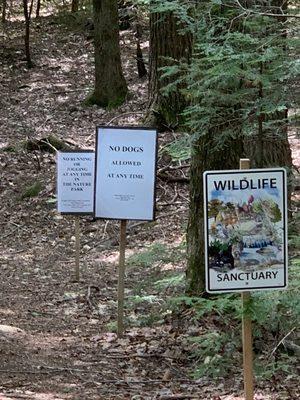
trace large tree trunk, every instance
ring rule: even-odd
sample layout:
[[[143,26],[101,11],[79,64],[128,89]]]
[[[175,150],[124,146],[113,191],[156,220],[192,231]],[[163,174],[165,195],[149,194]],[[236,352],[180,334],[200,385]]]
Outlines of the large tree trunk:
[[[236,139],[228,138],[221,149],[215,152],[214,148],[216,144],[212,136],[219,133],[215,131],[212,135],[201,137],[194,143],[192,148],[190,186],[190,199],[189,218],[187,232],[187,290],[190,295],[202,295],[205,289],[205,248],[204,225],[203,190],[203,172],[210,170],[239,169],[239,159],[244,156],[243,149],[243,142],[241,137]]]
[[[122,72],[119,42],[118,15],[117,0],[93,0],[94,18],[94,24],[95,28],[94,32],[95,56],[95,87],[94,92],[89,101],[102,107],[116,107],[124,102],[127,92],[127,86]]]
[[[174,90],[167,94],[162,94],[162,89],[170,83],[175,81],[178,77],[174,76],[170,78],[161,78],[164,72],[159,69],[164,67],[174,65],[189,61],[192,50],[192,35],[188,33],[184,33],[180,32],[183,26],[172,12],[166,12],[162,13],[152,12],[150,15],[150,40],[149,63],[149,112],[148,119],[163,130],[167,127],[176,127],[182,120],[180,114],[184,109],[186,105],[185,97],[182,93],[182,84],[178,84]]]

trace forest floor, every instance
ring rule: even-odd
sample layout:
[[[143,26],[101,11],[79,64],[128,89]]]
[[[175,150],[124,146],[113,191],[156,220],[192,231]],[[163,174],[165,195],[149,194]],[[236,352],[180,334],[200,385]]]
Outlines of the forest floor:
[[[59,18],[42,18],[32,23],[32,58],[36,66],[28,71],[23,56],[23,25],[18,22],[8,22],[1,34],[0,57],[1,61],[0,80],[1,93],[0,104],[0,163],[1,167],[0,196],[1,253],[0,284],[0,400],[17,399],[43,400],[142,399],[179,399],[233,400],[242,399],[242,367],[234,369],[226,378],[195,378],[193,373],[204,360],[197,355],[195,344],[190,339],[215,329],[219,322],[213,316],[202,321],[191,307],[178,307],[171,300],[184,295],[184,240],[188,206],[188,186],[184,179],[188,176],[188,168],[172,161],[161,149],[180,134],[171,131],[159,135],[160,149],[158,163],[158,171],[167,166],[173,167],[159,177],[157,183],[157,221],[148,223],[129,222],[127,231],[126,271],[126,331],[123,338],[118,339],[115,330],[119,223],[112,221],[94,221],[89,217],[81,217],[81,278],[79,283],[74,282],[74,218],[57,214],[53,201],[56,189],[56,162],[54,153],[36,150],[29,153],[22,148],[22,140],[41,139],[54,135],[71,145],[86,149],[95,149],[95,127],[100,124],[141,125],[147,102],[147,81],[138,79],[135,62],[135,44],[131,30],[121,32],[123,65],[130,92],[126,103],[115,111],[109,111],[84,105],[84,101],[93,88],[93,46],[88,33],[78,24],[74,30]],[[300,391],[296,374],[285,377],[280,372],[271,379],[257,381],[255,400],[291,400],[300,398]],[[42,189],[36,197],[26,197],[26,189],[39,181]],[[290,136],[296,162],[299,168],[300,146],[295,137]],[[182,179],[172,181],[167,178],[171,175]],[[240,351],[237,358],[241,361]]]

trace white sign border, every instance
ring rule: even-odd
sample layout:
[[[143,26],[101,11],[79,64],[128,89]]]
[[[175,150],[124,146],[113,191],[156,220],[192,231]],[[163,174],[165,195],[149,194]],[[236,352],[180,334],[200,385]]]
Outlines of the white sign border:
[[[86,153],[90,153],[95,154],[94,150],[82,149],[77,149],[73,150],[58,150],[60,151],[56,153],[58,154],[59,153],[67,154],[72,153],[72,154],[76,153],[81,154]],[[76,212],[58,212],[62,215],[93,215],[93,211],[89,212],[80,212],[82,211]],[[95,191],[95,187],[94,185],[93,191],[93,198],[92,196],[93,207],[94,209],[94,201],[95,197],[94,193]],[[56,182],[57,184],[58,180],[58,168],[56,168]],[[58,185],[56,184],[56,197],[58,200]],[[94,180],[94,184],[95,184],[95,178]],[[56,157],[56,161],[57,163],[57,159]],[[95,164],[95,160],[94,158],[94,162]]]
[[[288,206],[287,201],[287,171],[283,168],[278,167],[276,168],[267,168],[247,169],[225,170],[221,170],[205,171],[203,174],[203,186],[204,226],[205,248],[205,267],[206,287],[206,291],[211,294],[226,293],[243,292],[277,290],[287,289],[288,285],[288,219],[287,210]],[[218,289],[210,289],[210,282],[209,259],[208,249],[209,235],[208,226],[207,203],[208,203],[207,176],[212,175],[224,174],[257,173],[261,173],[265,172],[282,172],[283,192],[282,196],[284,212],[283,212],[284,246],[284,285],[274,287],[268,286],[262,287],[240,288]]]
[[[156,132],[155,152],[154,167],[154,177],[153,200],[153,210],[151,219],[131,219],[129,220],[144,221],[155,221],[156,217],[156,209],[157,177],[157,172],[158,150],[158,134],[157,129],[153,127],[119,125],[121,126],[111,125],[97,125],[96,128],[95,154],[95,162],[94,185],[94,205],[93,218],[96,220],[100,219],[107,220],[127,220],[126,218],[110,217],[100,217],[96,216],[96,190],[97,176],[98,146],[98,130],[101,129],[135,130],[152,131]]]

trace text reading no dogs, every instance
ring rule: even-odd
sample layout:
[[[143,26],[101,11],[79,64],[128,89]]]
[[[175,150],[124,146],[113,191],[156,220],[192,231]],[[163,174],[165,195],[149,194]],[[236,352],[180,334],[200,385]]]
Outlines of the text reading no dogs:
[[[135,153],[133,154],[139,153],[143,153],[145,149],[141,146],[121,146],[117,145],[117,146],[110,145],[109,147],[109,151],[111,152],[120,153]],[[144,175],[140,173],[127,173],[123,172],[121,173],[112,172],[108,173],[108,178],[127,179],[144,179]],[[116,166],[142,167],[142,163],[141,161],[131,160],[112,160],[111,165]]]

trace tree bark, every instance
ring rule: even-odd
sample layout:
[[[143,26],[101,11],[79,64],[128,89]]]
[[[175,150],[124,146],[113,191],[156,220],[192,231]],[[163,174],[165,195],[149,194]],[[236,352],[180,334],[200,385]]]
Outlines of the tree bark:
[[[79,0],[72,0],[71,8],[71,12],[73,13],[78,12],[79,6]]]
[[[7,0],[2,0],[2,23],[5,23],[6,21],[6,14]]]
[[[28,10],[28,0],[23,0],[23,6],[25,21],[25,53],[27,65],[28,69],[33,67],[33,63],[31,59],[30,46],[30,28],[31,16],[33,5],[33,0],[31,0],[30,6]]]
[[[149,75],[149,88],[148,119],[156,124],[160,130],[164,130],[168,127],[177,127],[182,121],[181,113],[186,106],[186,101],[184,96],[181,91],[183,88],[183,84],[178,84],[176,88],[167,94],[162,94],[162,89],[170,83],[176,80],[179,76],[173,76],[169,78],[161,78],[164,72],[159,69],[167,66],[176,65],[189,62],[192,51],[192,35],[188,33],[183,33],[179,31],[185,27],[179,21],[173,12],[166,12],[162,13],[152,12],[150,16]]]
[[[194,143],[192,148],[190,186],[190,201],[189,216],[187,232],[187,271],[186,275],[187,281],[187,292],[192,295],[202,295],[205,289],[205,248],[204,225],[203,192],[203,173],[208,170],[239,169],[239,159],[244,156],[243,142],[242,137],[234,139],[228,138],[225,142],[222,148],[217,151],[214,151],[215,143],[212,135],[218,135],[217,131],[200,138]]]
[[[41,2],[41,0],[37,0],[36,11],[36,18],[39,18],[40,14]]]
[[[94,24],[95,28],[94,33],[95,57],[95,88],[93,93],[89,100],[90,103],[105,107],[113,108],[118,106],[124,102],[127,92],[127,86],[122,71],[119,42],[118,13],[117,0],[93,0],[94,18]]]

